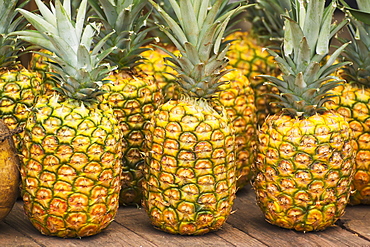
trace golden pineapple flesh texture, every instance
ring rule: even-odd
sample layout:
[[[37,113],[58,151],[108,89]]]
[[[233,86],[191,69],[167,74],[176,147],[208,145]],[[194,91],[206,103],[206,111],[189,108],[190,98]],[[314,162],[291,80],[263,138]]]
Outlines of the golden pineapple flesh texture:
[[[354,84],[345,84],[345,85],[337,87],[331,92],[337,96],[332,98],[332,101],[327,104],[328,108],[333,109],[337,111],[346,118],[354,134],[354,138],[356,142],[357,154],[355,159],[356,167],[352,185],[352,193],[350,199],[350,204],[370,204],[370,144],[369,146],[370,138],[370,110],[369,106],[370,100],[370,89],[357,86]]]
[[[34,72],[32,72],[20,67],[19,69],[5,70],[0,70],[0,117],[9,128],[10,130],[14,130],[18,128],[23,128],[28,118],[29,112],[37,100],[37,96],[42,93],[42,86],[39,74]],[[23,134],[22,132],[13,136],[14,141],[17,149],[20,150],[21,142],[23,138]]]
[[[145,77],[138,75],[135,76],[123,73],[114,73],[107,78],[113,82],[110,84],[105,84],[103,87],[108,93],[104,95],[105,100],[112,108],[117,119],[122,132],[122,150],[123,154],[122,165],[122,189],[120,193],[120,205],[140,204],[142,197],[142,188],[144,158],[143,153],[146,151],[144,143],[144,127],[151,118],[154,112],[162,101],[162,95],[157,85],[150,76]]]
[[[251,167],[255,159],[254,151],[257,139],[256,138],[256,120],[257,122],[256,108],[254,102],[254,93],[249,83],[249,80],[238,71],[234,70],[222,77],[222,79],[230,82],[221,86],[221,91],[217,93],[215,99],[214,97],[215,102],[219,102],[219,106],[224,108],[235,130],[235,150],[236,162],[237,188],[241,189],[249,182],[253,175],[251,171]]]
[[[352,132],[349,125],[340,114],[333,112],[327,112],[321,115],[317,114],[304,119],[293,118],[282,115],[275,115],[268,117],[258,134],[259,143],[256,160],[254,167],[256,174],[253,184],[259,206],[265,214],[266,219],[272,224],[285,228],[301,231],[315,231],[322,230],[334,224],[343,213],[348,202],[350,193],[350,187],[354,170],[353,164],[355,155],[355,144],[352,138]]]
[[[22,184],[22,193],[24,204],[24,209],[31,222],[42,234],[63,237],[74,237],[78,238],[96,234],[108,226],[115,216],[119,205],[119,198],[121,173],[120,132],[116,125],[116,121],[111,110],[107,109],[88,108],[73,100],[58,102],[56,97],[49,98],[43,97],[38,102],[26,125],[25,132],[25,144],[22,151],[24,161],[21,168]]]
[[[143,187],[144,198],[143,205],[153,225],[162,230],[173,234],[190,235],[198,235],[217,230],[222,226],[231,212],[236,190],[236,172],[234,148],[235,138],[232,127],[228,125],[228,119],[223,115],[219,114],[206,103],[187,99],[177,101],[169,101],[163,105],[156,111],[146,134],[148,147],[147,162]]]

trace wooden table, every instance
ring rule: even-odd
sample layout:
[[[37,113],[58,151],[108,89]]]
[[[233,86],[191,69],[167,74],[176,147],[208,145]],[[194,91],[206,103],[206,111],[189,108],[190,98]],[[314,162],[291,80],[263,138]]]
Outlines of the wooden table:
[[[0,225],[0,247],[34,246],[53,247],[68,247],[72,246],[85,247],[104,247],[108,246],[141,247],[151,246],[168,247],[179,247],[183,246],[198,247],[216,246],[218,247],[241,246],[245,247],[250,246],[297,246],[301,247],[310,246],[331,246],[335,247],[346,246],[370,246],[370,206],[348,206],[345,215],[338,221],[336,225],[320,232],[303,233],[284,229],[271,225],[265,221],[263,216],[256,204],[254,192],[249,186],[238,192],[234,208],[235,212],[230,216],[227,222],[221,230],[201,236],[180,236],[168,234],[155,229],[151,225],[145,212],[142,208],[130,207],[121,207],[115,219],[106,230],[95,236],[78,239],[63,239],[55,237],[43,236],[33,227],[24,214],[22,200],[18,200],[11,212]]]

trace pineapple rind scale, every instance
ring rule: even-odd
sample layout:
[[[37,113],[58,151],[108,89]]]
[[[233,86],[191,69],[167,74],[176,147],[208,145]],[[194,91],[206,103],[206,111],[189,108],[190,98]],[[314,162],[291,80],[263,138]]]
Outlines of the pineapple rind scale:
[[[22,150],[23,162],[21,167],[22,183],[22,192],[25,212],[32,223],[42,234],[67,238],[76,238],[90,236],[98,233],[107,227],[114,218],[118,208],[121,182],[121,146],[120,133],[112,109],[90,109],[73,100],[58,102],[57,96],[46,96],[35,105],[35,109],[31,114],[26,126],[25,137],[25,144]]]
[[[169,101],[160,107],[155,113],[148,130],[147,139],[148,149],[152,150],[147,154],[147,165],[145,169],[145,179],[143,185],[145,199],[143,203],[153,225],[169,233],[185,235],[202,235],[208,232],[218,230],[223,224],[231,212],[236,190],[236,172],[234,146],[235,136],[226,116],[219,114],[209,106],[199,106],[208,103],[204,102],[197,103],[190,99],[183,99],[179,101]]]
[[[335,112],[328,112],[323,114],[317,114],[305,119],[300,119],[277,115],[269,116],[260,131],[258,137],[260,141],[257,147],[258,151],[254,168],[256,176],[253,182],[253,186],[256,192],[258,204],[266,216],[267,221],[278,226],[299,231],[316,231],[323,230],[332,225],[343,215],[351,193],[351,184],[355,170],[353,164],[356,147],[349,124],[341,115]]]

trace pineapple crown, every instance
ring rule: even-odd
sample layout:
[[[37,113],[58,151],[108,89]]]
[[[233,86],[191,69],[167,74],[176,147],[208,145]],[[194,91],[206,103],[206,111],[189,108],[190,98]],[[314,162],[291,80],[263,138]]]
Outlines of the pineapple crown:
[[[246,6],[240,9],[230,17],[230,21],[228,23],[227,28],[226,26],[224,37],[228,36],[228,35],[233,33],[241,29],[237,27],[236,26],[244,19],[240,17],[244,14],[245,9],[252,6],[252,4],[247,4],[251,2],[248,0],[233,0],[235,1],[229,0],[231,1],[223,1],[219,9],[217,17],[219,17],[233,10],[238,8],[238,6]],[[211,5],[212,5],[218,0],[211,0]],[[226,41],[229,42],[231,41]]]
[[[171,56],[164,59],[172,63],[167,65],[171,67],[178,73],[175,76],[179,85],[183,88],[185,93],[192,97],[203,98],[207,99],[213,97],[223,83],[220,78],[228,72],[225,68],[228,62],[226,54],[230,44],[226,44],[222,42],[227,25],[232,15],[236,14],[247,6],[240,6],[225,13],[218,15],[220,7],[229,0],[170,0],[171,6],[176,16],[177,21],[173,18],[162,8],[152,0],[149,1],[162,17],[167,26],[158,24],[160,28],[172,42],[180,52],[180,57],[161,47],[157,47]]]
[[[325,1],[319,0],[291,0],[293,8],[291,12],[283,16],[285,19],[285,27],[284,40],[281,55],[278,54],[270,49],[266,49],[274,58],[279,67],[282,72],[282,79],[266,75],[259,76],[266,78],[269,84],[277,87],[281,94],[270,94],[278,100],[277,104],[282,108],[284,114],[294,117],[308,117],[327,110],[322,105],[333,97],[329,91],[343,82],[336,77],[331,75],[334,71],[349,63],[336,63],[337,58],[348,44],[344,44],[338,48],[331,54],[329,54],[330,43],[333,36],[344,26],[349,22],[346,18],[338,24],[333,23],[333,15],[336,8],[336,1],[334,1],[325,8]]]
[[[13,35],[17,35],[21,39],[43,48],[56,55],[51,55],[46,53],[36,52],[55,62],[51,63],[55,72],[54,74],[58,85],[57,89],[68,97],[86,102],[95,102],[98,95],[105,93],[101,88],[102,84],[109,82],[103,79],[114,69],[110,65],[101,63],[102,61],[115,47],[112,47],[102,51],[102,47],[109,37],[109,34],[97,44],[93,44],[93,38],[99,30],[99,26],[94,23],[85,23],[87,0],[82,0],[77,13],[76,22],[72,21],[71,17],[70,0],[64,0],[63,6],[59,0],[55,0],[55,7],[51,4],[50,10],[41,0],[35,0],[41,15],[35,14],[23,9],[17,10],[32,24],[36,30],[29,30],[14,32]]]
[[[22,16],[17,16],[17,12],[14,10],[18,7],[23,8],[29,1],[29,0],[19,3],[19,0],[0,0],[0,68],[11,67],[15,66],[20,62],[16,59],[23,54],[25,43],[13,36],[8,35],[15,31],[24,29],[27,24]]]
[[[148,0],[89,0],[89,2],[97,16],[98,20],[102,23],[104,27],[99,34],[98,39],[104,39],[108,34],[112,33],[103,48],[106,49],[110,47],[118,47],[105,58],[112,65],[117,66],[119,70],[129,69],[129,70],[142,63],[144,58],[139,54],[149,49],[142,47],[151,41],[151,38],[147,38],[147,34],[150,30],[150,28],[146,28],[148,16],[149,16],[150,12],[144,14],[143,10]]]
[[[76,20],[77,10],[81,3],[81,0],[71,0],[68,2],[62,4],[65,4],[65,8],[66,10],[70,10],[70,15],[72,20]],[[91,6],[88,5],[86,8],[87,15],[92,14],[91,11]],[[43,1],[44,2],[50,7],[50,4],[47,3],[49,2]],[[51,1],[50,2],[51,4]]]
[[[157,23],[160,23],[162,20],[161,15],[155,8],[152,12],[151,9],[151,5],[147,5],[146,8],[148,8],[151,13],[151,14],[148,19],[148,26],[153,28],[150,33],[151,36],[156,37],[154,40],[156,42],[160,42],[163,44],[170,44],[171,42],[167,36],[163,32],[158,29],[158,27]],[[171,6],[170,1],[171,0],[159,0],[161,1],[157,1],[158,5],[170,16],[177,22],[178,22],[174,11]]]
[[[248,2],[248,0],[235,0],[233,1],[223,1],[219,7],[216,19],[217,18],[230,11],[237,8],[240,5],[246,5]],[[242,20],[239,15],[243,12],[241,8],[239,11],[232,16],[225,31],[225,36],[229,35],[237,30],[237,28],[233,28]],[[175,12],[174,11],[170,2],[172,0],[160,0],[162,1],[157,1],[159,6],[172,18],[179,24],[179,21]],[[149,17],[149,25],[154,26],[161,21],[161,14],[155,9]],[[156,35],[162,42],[167,43],[171,43],[171,42],[164,32],[157,32],[157,27],[152,31],[155,37]],[[210,0],[210,7],[218,0]],[[226,42],[231,42],[230,40]],[[252,5],[247,5],[250,6]]]
[[[253,6],[247,10],[245,17],[251,24],[251,34],[259,41],[257,42],[265,46],[269,45],[276,46],[275,49],[279,49],[281,42],[282,44],[284,33],[284,20],[281,16],[292,9],[292,1],[288,0],[250,0],[250,3],[253,3]]]
[[[370,31],[370,2],[367,0],[357,0],[358,9],[351,8],[342,0],[343,10],[351,21],[348,26],[350,36],[350,40],[340,39],[341,43],[345,43],[351,41],[342,54],[344,55],[344,60],[351,62],[351,65],[345,66],[342,70],[342,76],[347,82],[362,85],[368,88],[370,87],[370,39],[369,35]]]

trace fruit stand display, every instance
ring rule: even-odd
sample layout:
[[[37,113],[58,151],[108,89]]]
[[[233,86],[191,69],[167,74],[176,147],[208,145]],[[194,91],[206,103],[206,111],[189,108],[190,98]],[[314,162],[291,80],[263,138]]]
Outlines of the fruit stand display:
[[[366,222],[369,199],[370,173],[368,151],[369,86],[370,70],[367,65],[369,51],[370,5],[368,1],[274,0],[229,1],[225,0],[32,0],[0,0],[0,132],[0,243],[5,246],[255,246],[370,246],[370,228]],[[244,17],[249,23],[248,31],[237,28]],[[339,21],[335,16],[339,11],[344,15]]]

